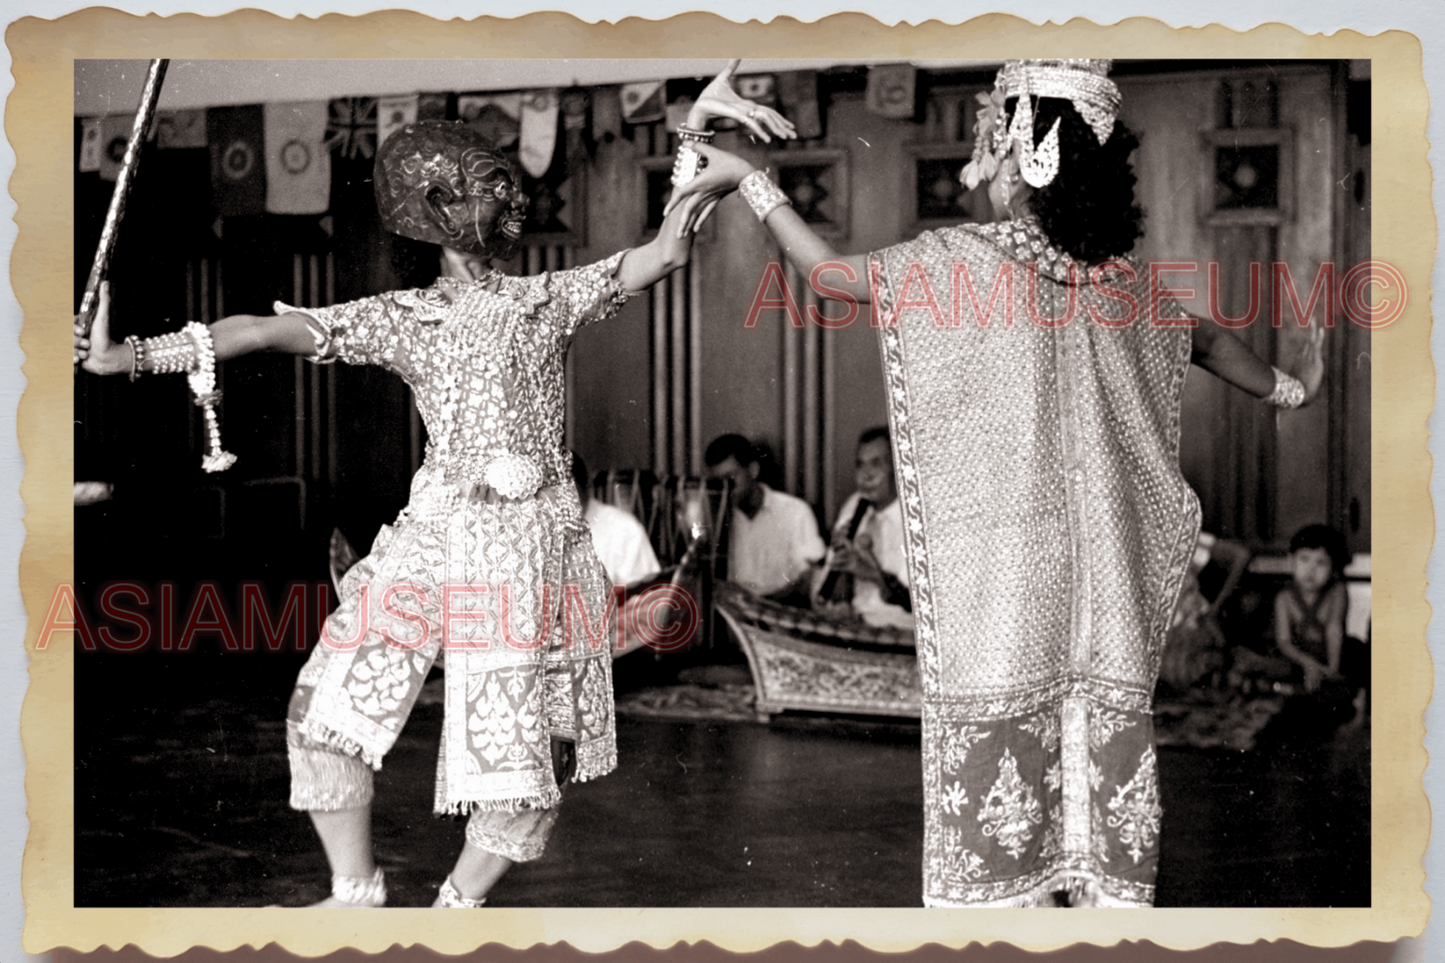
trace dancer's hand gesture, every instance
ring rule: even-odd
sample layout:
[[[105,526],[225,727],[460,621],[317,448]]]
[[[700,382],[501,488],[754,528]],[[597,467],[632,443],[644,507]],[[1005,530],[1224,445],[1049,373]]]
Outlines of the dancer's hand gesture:
[[[778,112],[739,95],[732,85],[732,77],[742,60],[734,58],[707,86],[697,100],[689,116],[689,126],[698,129],[705,129],[708,120],[714,117],[727,117],[744,125],[755,135],[769,143],[774,135],[785,140],[796,138],[795,126]]]
[[[692,180],[674,189],[665,209],[664,216],[681,206],[684,214],[678,225],[678,236],[684,236],[685,232],[699,228],[719,200],[735,190],[740,182],[755,170],[751,164],[736,155],[707,144],[696,144],[692,146],[702,157],[699,172]]]

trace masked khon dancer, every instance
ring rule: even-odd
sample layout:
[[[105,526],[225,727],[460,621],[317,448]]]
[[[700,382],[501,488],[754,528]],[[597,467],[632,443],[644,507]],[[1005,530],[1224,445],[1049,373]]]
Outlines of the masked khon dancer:
[[[386,899],[383,871],[374,863],[371,839],[373,771],[396,739],[439,652],[445,658],[445,710],[435,797],[437,813],[469,814],[465,846],[434,905],[474,907],[513,862],[538,858],[557,817],[562,782],[600,777],[617,766],[610,659],[604,620],[610,587],[583,521],[563,439],[565,350],[577,327],[612,316],[629,295],[643,291],[688,260],[691,234],[679,231],[675,213],[652,242],[584,267],[527,277],[504,276],[488,262],[510,257],[521,236],[525,203],[515,169],[484,137],[462,123],[420,122],[403,127],[379,148],[375,169],[376,196],[383,225],[396,236],[424,244],[441,269],[436,283],[316,310],[276,304],[274,317],[235,316],[158,338],[111,343],[105,296],[90,339],[76,335],[76,356],[91,373],[142,375],[187,371],[202,401],[214,388],[214,363],[254,351],[289,352],[322,363],[375,364],[397,373],[410,385],[429,434],[424,463],[413,479],[408,505],[341,582],[340,601],[296,686],[287,718],[293,807],[310,812],[332,868],[332,896],[322,906],[382,906]],[[700,130],[711,116],[732,116],[762,138],[792,135],[792,124],[731,90],[733,63],[707,87],[688,120]],[[209,468],[227,464],[209,406]]]
[[[1295,378],[1261,361],[1233,337],[1164,299],[1157,317],[1149,316],[1148,269],[1127,256],[1142,232],[1129,157],[1138,142],[1119,120],[1120,94],[1102,60],[1007,61],[978,116],[974,154],[963,175],[969,188],[984,182],[996,221],[937,230],[869,255],[841,256],[809,229],[767,175],[736,156],[699,144],[708,167],[672,199],[698,215],[736,187],[800,271],[860,302],[872,302],[880,340],[905,531],[924,705],[922,735],[925,795],[924,903],[937,907],[1148,906],[1153,902],[1161,814],[1150,704],[1171,612],[1195,544],[1201,510],[1178,465],[1181,390],[1190,361],[1270,404],[1297,407],[1317,389],[1322,373],[1318,332],[1310,334]],[[990,305],[979,305],[1005,271],[1012,277]]]

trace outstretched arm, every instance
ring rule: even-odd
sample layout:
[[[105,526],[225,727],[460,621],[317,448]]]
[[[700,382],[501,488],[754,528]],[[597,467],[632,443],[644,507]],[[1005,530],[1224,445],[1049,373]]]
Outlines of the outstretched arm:
[[[1227,382],[1259,398],[1268,398],[1275,389],[1274,369],[1231,334],[1205,319],[1195,319],[1197,323],[1193,329],[1192,362]],[[1323,375],[1322,347],[1324,334],[1323,328],[1311,328],[1291,373],[1304,384],[1306,404],[1317,394]]]
[[[270,351],[303,355],[313,355],[317,347],[310,326],[302,314],[287,314],[276,316],[235,315],[209,325],[217,361],[259,351]],[[81,335],[78,317],[73,342],[74,360],[90,373],[102,375],[129,373],[134,362],[130,345],[111,341],[108,328],[110,303],[108,282],[103,282],[100,289],[97,311],[89,339]],[[142,361],[141,371],[149,372],[154,370],[152,357]]]

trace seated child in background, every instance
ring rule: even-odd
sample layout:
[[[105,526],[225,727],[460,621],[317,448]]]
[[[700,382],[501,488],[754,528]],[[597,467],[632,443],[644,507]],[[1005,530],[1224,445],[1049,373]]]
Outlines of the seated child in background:
[[[1274,611],[1275,641],[1281,653],[1295,663],[1306,693],[1340,694],[1353,699],[1357,720],[1363,712],[1364,694],[1368,681],[1369,657],[1365,644],[1346,636],[1347,589],[1341,574],[1349,558],[1342,534],[1326,525],[1310,525],[1297,532],[1290,542],[1292,583],[1276,597]]]

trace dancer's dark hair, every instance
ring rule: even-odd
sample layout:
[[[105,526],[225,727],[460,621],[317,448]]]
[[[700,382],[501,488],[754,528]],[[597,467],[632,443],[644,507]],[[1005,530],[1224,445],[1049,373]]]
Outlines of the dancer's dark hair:
[[[1051,242],[1077,260],[1092,262],[1128,254],[1142,233],[1143,210],[1135,200],[1134,188],[1136,180],[1129,158],[1140,141],[1119,119],[1106,143],[1100,145],[1092,130],[1069,101],[1048,97],[1035,100],[1034,137],[1036,146],[1048,133],[1056,119],[1060,119],[1059,136],[1060,157],[1059,170],[1052,182],[1034,192],[1029,204]],[[1017,105],[1017,98],[1007,100],[1008,117],[1012,117]]]

